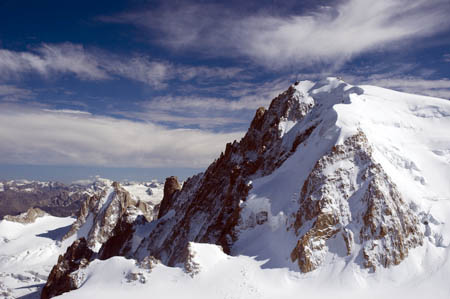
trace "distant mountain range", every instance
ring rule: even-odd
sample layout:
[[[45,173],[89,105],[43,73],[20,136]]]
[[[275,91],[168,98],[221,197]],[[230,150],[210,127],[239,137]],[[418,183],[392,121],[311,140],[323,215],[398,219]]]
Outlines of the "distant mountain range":
[[[91,196],[106,188],[106,186],[112,184],[108,179],[96,178],[95,180],[81,184],[72,184],[68,185],[57,182],[46,182],[22,180],[18,180],[0,181],[0,219],[7,215],[16,215],[24,212],[33,207],[39,208],[54,216],[66,217],[67,216],[76,216],[80,209],[82,202],[86,200]],[[125,183],[128,188],[134,189],[142,196],[152,197],[152,192],[156,192],[159,186],[162,190],[162,185],[155,181],[144,183]]]

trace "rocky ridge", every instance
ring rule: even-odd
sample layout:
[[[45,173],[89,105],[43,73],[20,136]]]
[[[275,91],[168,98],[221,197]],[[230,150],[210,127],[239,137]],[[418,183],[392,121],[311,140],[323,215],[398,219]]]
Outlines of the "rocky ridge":
[[[170,197],[170,204],[163,200],[160,206],[164,207],[155,228],[137,252],[137,256],[142,257],[149,253],[171,266],[184,261],[183,257],[189,242],[211,243],[220,245],[226,253],[230,253],[230,248],[236,238],[234,229],[239,219],[239,205],[241,201],[245,201],[250,187],[249,182],[251,178],[269,174],[280,165],[295,151],[295,147],[282,144],[282,137],[283,133],[280,127],[283,122],[296,122],[301,120],[312,108],[314,104],[311,98],[304,96],[292,86],[273,100],[268,110],[262,107],[258,109],[248,131],[241,141],[227,144],[224,153],[208,167],[206,171],[187,180],[180,191],[174,192]],[[295,143],[300,144],[312,132],[314,124],[299,135]],[[168,180],[169,184],[173,184],[172,180]]]
[[[79,238],[85,237],[89,247],[97,253],[103,244],[111,237],[116,226],[122,218],[129,219],[130,215],[141,214],[147,222],[152,220],[157,211],[154,206],[141,200],[132,198],[131,194],[127,191],[117,182],[113,182],[111,186],[100,194],[96,194],[84,201],[80,210],[79,216],[67,234],[62,239],[67,239],[75,235]]]

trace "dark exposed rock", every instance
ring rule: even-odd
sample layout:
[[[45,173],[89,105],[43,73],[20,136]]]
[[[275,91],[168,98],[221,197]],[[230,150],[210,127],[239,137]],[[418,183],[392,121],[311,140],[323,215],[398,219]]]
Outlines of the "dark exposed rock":
[[[76,275],[73,275],[74,272],[87,266],[94,254],[94,252],[88,248],[86,239],[82,238],[75,241],[67,250],[65,254],[60,256],[56,265],[52,268],[46,284],[42,290],[41,299],[46,299],[54,297],[79,287]]]
[[[266,221],[267,223],[268,217],[268,212],[266,211],[262,211],[256,214],[256,223],[259,225],[261,225],[265,223]]]
[[[103,260],[115,256],[126,256],[130,254],[132,246],[132,239],[136,230],[136,227],[140,225],[144,225],[148,222],[140,210],[136,207],[130,206],[127,210],[122,216],[119,220],[112,232],[112,236],[104,243],[99,253],[99,258]]]
[[[161,201],[158,215],[158,219],[165,215],[170,208],[173,204],[173,198],[176,192],[181,190],[181,187],[178,181],[178,177],[173,176],[166,178],[166,180],[164,186],[164,195],[162,201]]]

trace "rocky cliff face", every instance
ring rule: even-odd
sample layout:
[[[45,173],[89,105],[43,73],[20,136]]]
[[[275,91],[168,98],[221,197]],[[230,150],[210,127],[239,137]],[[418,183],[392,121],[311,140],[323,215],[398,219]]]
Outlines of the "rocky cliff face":
[[[178,181],[178,177],[172,176],[166,179],[164,186],[164,195],[162,201],[161,201],[159,210],[158,217],[159,218],[163,217],[168,211],[173,204],[173,199],[175,195],[175,193],[181,190],[181,187]]]
[[[85,237],[90,248],[98,253],[101,247],[108,239],[114,235],[114,230],[116,226],[122,218],[126,219],[129,213],[129,209],[133,208],[141,213],[147,221],[151,221],[156,213],[151,204],[138,200],[133,199],[129,192],[124,189],[119,183],[114,182],[110,188],[105,190],[101,193],[92,196],[82,203],[79,215],[76,221],[72,226],[69,232],[65,235],[63,239],[69,238],[75,235],[78,237]]]
[[[399,264],[408,254],[408,250],[422,244],[423,238],[418,217],[404,201],[398,191],[396,186],[387,175],[381,166],[373,160],[371,148],[364,133],[361,131],[345,140],[343,144],[333,147],[331,151],[317,162],[309,175],[302,188],[300,198],[300,207],[296,215],[295,230],[300,238],[291,255],[292,261],[297,262],[302,272],[309,272],[320,266],[327,250],[333,250],[326,242],[332,238],[339,238],[345,242],[348,256],[355,250],[359,250],[364,259],[364,266],[375,270],[380,266],[386,267]]]
[[[54,297],[79,287],[78,278],[76,271],[80,269],[84,268],[88,265],[91,258],[94,254],[94,252],[88,248],[88,245],[85,238],[82,238],[75,241],[67,250],[65,254],[60,256],[56,265],[53,267],[46,284],[41,293],[41,298],[46,299]]]
[[[128,206],[126,210],[119,219],[111,233],[111,237],[104,243],[99,252],[99,258],[103,260],[115,256],[121,256],[132,257],[131,255],[136,249],[136,245],[146,237],[145,227],[149,222],[148,214],[146,215],[140,207]]]

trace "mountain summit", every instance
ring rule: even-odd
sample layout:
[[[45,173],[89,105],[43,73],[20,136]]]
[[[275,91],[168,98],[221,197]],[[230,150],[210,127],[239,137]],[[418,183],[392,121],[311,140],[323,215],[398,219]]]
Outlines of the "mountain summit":
[[[122,248],[118,254],[133,258],[151,268],[159,263],[170,266],[181,266],[193,277],[215,259],[203,257],[216,251],[196,243],[218,244],[223,252],[215,257],[223,260],[227,256],[250,256],[257,261],[264,261],[262,268],[278,269],[287,268],[294,273],[315,274],[316,279],[341,275],[339,280],[365,285],[371,279],[377,282],[378,273],[394,273],[397,266],[405,263],[404,269],[415,271],[408,282],[413,281],[447,260],[450,231],[446,223],[450,216],[450,185],[448,181],[450,174],[450,101],[402,93],[372,86],[353,86],[337,78],[327,78],[318,82],[305,81],[297,82],[273,100],[268,109],[258,108],[246,134],[240,141],[227,144],[224,152],[203,172],[188,179],[181,187],[174,176],[167,180],[158,215],[150,223],[129,231],[140,233],[137,237],[129,236],[126,241],[135,245]],[[121,229],[110,229],[109,238]],[[87,260],[93,261],[97,257],[90,252]],[[66,254],[58,263],[65,264],[64,259],[72,255]],[[84,262],[83,267],[91,268]]]

